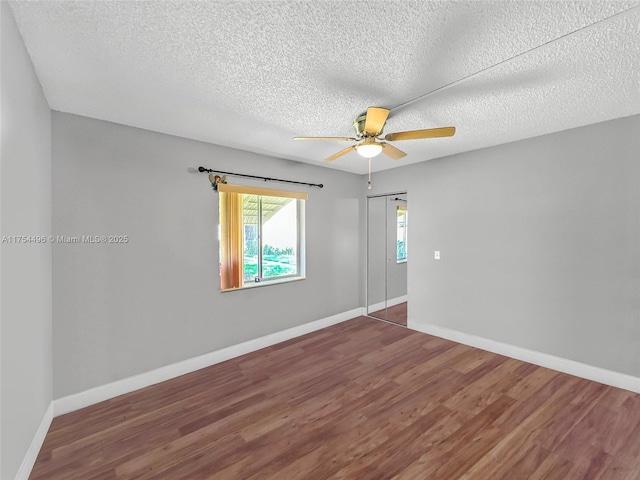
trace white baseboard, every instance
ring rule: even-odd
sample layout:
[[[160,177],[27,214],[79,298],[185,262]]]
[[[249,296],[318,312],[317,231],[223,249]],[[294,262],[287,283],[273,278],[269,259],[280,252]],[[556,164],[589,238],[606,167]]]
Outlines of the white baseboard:
[[[51,402],[41,422],[22,462],[15,478],[15,480],[27,480],[29,477],[34,466],[41,448],[53,419],[53,402]]]
[[[149,386],[228,360],[323,328],[339,323],[364,314],[362,307],[352,310],[258,338],[159,368],[148,372],[123,379],[82,392],[54,400],[53,405],[53,415],[58,416]]]
[[[417,322],[408,319],[408,328],[424,333],[481,349],[547,368],[604,384],[638,393],[640,393],[640,378],[634,376],[613,371],[571,360],[555,356],[500,342],[435,325]]]
[[[391,307],[407,301],[408,297],[409,296],[405,295],[396,298],[374,304],[369,306],[368,309],[369,312],[375,312],[383,309],[386,307]]]

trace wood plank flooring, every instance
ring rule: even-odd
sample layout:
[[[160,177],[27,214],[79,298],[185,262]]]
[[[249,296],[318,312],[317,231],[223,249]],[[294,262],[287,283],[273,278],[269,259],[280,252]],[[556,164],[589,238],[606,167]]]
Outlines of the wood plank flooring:
[[[316,332],[53,419],[30,479],[309,479],[552,480],[594,479],[611,480],[640,480],[640,395],[560,373],[364,317],[360,317]]]

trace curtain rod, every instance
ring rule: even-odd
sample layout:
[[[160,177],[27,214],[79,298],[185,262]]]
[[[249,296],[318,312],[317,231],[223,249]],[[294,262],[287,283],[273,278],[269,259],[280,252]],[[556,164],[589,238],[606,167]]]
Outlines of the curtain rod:
[[[199,172],[216,173],[241,177],[261,179],[265,181],[274,181],[288,183],[305,185],[314,187],[323,188],[324,184],[318,184],[303,182],[288,180],[265,177],[246,174],[236,173],[210,169],[200,166],[198,169]]]

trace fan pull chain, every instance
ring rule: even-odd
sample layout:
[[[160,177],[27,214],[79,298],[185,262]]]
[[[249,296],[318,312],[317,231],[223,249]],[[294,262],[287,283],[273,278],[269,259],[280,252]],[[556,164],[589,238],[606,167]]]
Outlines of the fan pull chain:
[[[368,158],[368,189],[370,190],[372,189],[371,182],[371,158]]]

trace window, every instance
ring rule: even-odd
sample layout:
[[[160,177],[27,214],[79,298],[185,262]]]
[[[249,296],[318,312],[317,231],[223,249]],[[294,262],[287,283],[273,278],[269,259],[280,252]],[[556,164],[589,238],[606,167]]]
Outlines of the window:
[[[407,210],[406,206],[398,206],[396,220],[397,218],[397,263],[407,262]]]
[[[227,290],[304,278],[304,210],[306,194],[223,184],[217,184],[220,195],[220,264],[221,290]]]

